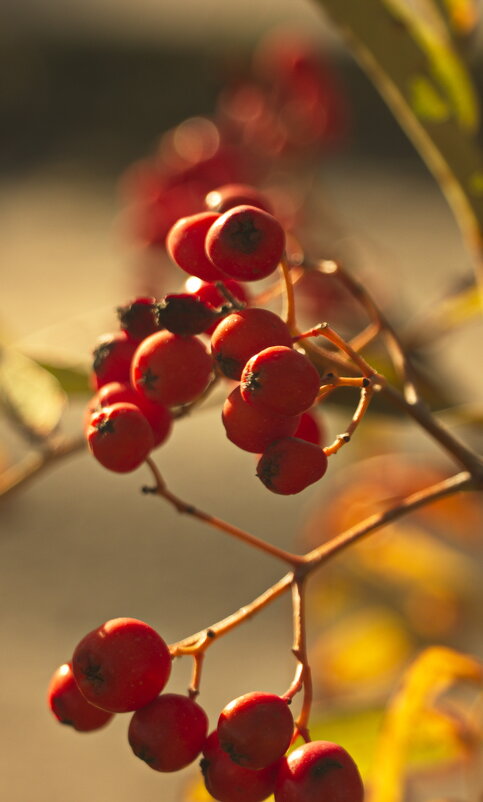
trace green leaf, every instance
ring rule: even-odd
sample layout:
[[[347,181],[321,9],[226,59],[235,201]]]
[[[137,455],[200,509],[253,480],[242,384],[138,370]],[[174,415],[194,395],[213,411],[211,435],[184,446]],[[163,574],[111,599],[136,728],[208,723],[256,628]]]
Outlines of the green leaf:
[[[32,439],[44,440],[56,430],[62,415],[66,401],[65,393],[57,379],[50,373],[37,363],[11,347],[0,346],[0,407],[21,431]]]
[[[400,0],[382,0],[385,7],[394,18],[404,25],[426,57],[427,61],[428,76],[434,81],[433,96],[440,95],[441,102],[446,102],[462,129],[472,132],[476,130],[479,119],[478,101],[468,71],[449,40],[442,36],[441,31],[425,22],[417,11],[411,9]],[[419,117],[417,109],[413,106],[414,113]],[[410,77],[410,87],[415,79]],[[446,115],[437,122],[447,119]],[[431,81],[427,80],[428,87]]]
[[[64,365],[41,361],[40,366],[54,376],[68,396],[90,394],[94,393],[89,384],[89,378],[87,372],[76,366]]]

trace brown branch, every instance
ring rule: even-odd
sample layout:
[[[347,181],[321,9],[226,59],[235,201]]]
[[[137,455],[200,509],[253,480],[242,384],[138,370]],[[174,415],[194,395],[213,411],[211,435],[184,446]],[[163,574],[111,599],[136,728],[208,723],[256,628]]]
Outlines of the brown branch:
[[[273,545],[223,520],[201,510],[175,496],[167,487],[157,467],[151,458],[147,458],[146,463],[154,477],[155,483],[154,487],[143,487],[143,492],[161,497],[167,501],[180,513],[187,514],[219,530],[236,538],[249,545],[294,567],[301,562],[301,557],[288,552]]]
[[[291,587],[294,577],[293,572],[288,572],[276,583],[250,603],[244,606],[234,613],[207,628],[200,631],[170,646],[170,651],[173,657],[179,657],[186,653],[195,654],[206,650],[212,642],[229,632],[237,626],[250,618],[286,592]]]
[[[170,651],[173,657],[179,657],[187,654],[194,655],[202,653],[216,640],[263,609],[293,586],[298,585],[310,574],[315,571],[323,564],[353,543],[382,528],[386,525],[430,503],[464,490],[479,489],[469,473],[463,472],[415,493],[401,500],[398,505],[382,513],[371,516],[303,556],[294,572],[287,573],[276,583],[250,603],[224,619],[170,646]],[[299,686],[294,690],[294,684],[299,683],[301,678],[299,669],[288,693],[295,693]],[[294,619],[300,620],[301,610],[297,606]],[[295,629],[300,631],[299,623]]]
[[[31,452],[20,462],[9,467],[0,476],[0,499],[4,499],[25,485],[48,468],[67,457],[86,448],[85,436],[79,436],[71,439],[64,438],[52,443],[42,452]]]
[[[375,514],[304,555],[304,566],[297,571],[297,575],[304,575],[310,573],[338,553],[373,532],[417,509],[425,505],[463,490],[479,489],[470,473],[462,472],[406,497],[395,506],[381,513]]]
[[[365,311],[372,323],[367,330],[370,335],[380,331],[384,339],[386,346],[395,369],[402,379],[404,396],[409,403],[414,403],[420,398],[416,385],[413,369],[397,334],[364,286],[351,276],[339,263],[329,260],[323,260],[316,263],[316,269],[323,274],[335,276],[338,280],[359,303]],[[357,340],[351,344],[354,349],[360,346]],[[362,331],[361,335],[367,339],[367,334]]]

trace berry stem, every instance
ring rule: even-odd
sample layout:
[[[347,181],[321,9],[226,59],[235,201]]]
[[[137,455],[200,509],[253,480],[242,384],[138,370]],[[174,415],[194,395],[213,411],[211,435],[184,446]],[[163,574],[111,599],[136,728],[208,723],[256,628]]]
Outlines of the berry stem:
[[[367,386],[368,378],[340,377],[333,374],[326,374],[322,382],[319,393],[316,400],[317,403],[323,400],[330,395],[333,391],[339,387],[351,387],[359,388]]]
[[[296,315],[294,291],[290,267],[285,256],[281,260],[280,265],[283,275],[285,292],[284,294],[286,309],[284,315],[288,328],[293,335],[296,331]]]
[[[303,688],[303,699],[301,712],[295,722],[296,732],[306,741],[310,741],[308,726],[313,694],[311,672],[307,654],[306,635],[306,615],[305,592],[305,584],[303,579],[297,578],[292,585],[292,601],[294,634],[293,653],[300,665],[299,673]]]
[[[415,382],[413,369],[397,334],[364,286],[351,276],[339,263],[329,260],[323,260],[317,263],[316,268],[319,272],[328,275],[334,275],[359,303],[366,312],[371,322],[369,329],[373,326],[375,331],[382,333],[388,352],[397,373],[402,378],[405,398],[409,403],[414,403],[420,398]],[[363,347],[355,337],[356,343],[350,343],[354,349]],[[361,331],[360,338],[365,333]]]
[[[188,691],[189,698],[194,700],[199,695],[202,669],[205,655],[205,651],[201,651],[193,655],[193,668],[191,682]]]
[[[297,342],[303,339],[319,336],[323,336],[331,342],[340,350],[348,356],[360,370],[366,378],[377,375],[375,371],[358,352],[335,331],[328,323],[324,322],[306,331],[295,336],[293,341]],[[382,386],[385,382],[384,377],[378,375],[378,379]]]
[[[323,449],[327,457],[338,452],[342,446],[350,442],[353,433],[361,421],[367,410],[374,394],[374,386],[370,384],[361,386],[360,397],[359,403],[355,411],[351,422],[345,432],[337,436],[333,444]]]
[[[181,406],[174,412],[173,417],[176,420],[185,417],[191,413],[193,409],[200,405],[209,397],[216,386],[219,382],[221,377],[219,374],[215,373],[207,386],[199,396],[195,400],[188,404]]]
[[[165,499],[180,513],[188,514],[199,520],[244,542],[249,545],[294,567],[301,563],[302,558],[277,547],[223,520],[201,510],[175,496],[167,487],[157,467],[149,456],[145,461],[153,475],[155,482],[155,487],[143,487],[143,492],[159,496]]]
[[[384,336],[388,350],[396,371],[403,377],[404,386],[403,393],[385,381],[380,389],[390,402],[408,414],[464,468],[472,474],[478,482],[483,482],[483,460],[451,434],[434,416],[429,408],[420,397],[413,379],[413,370],[397,335],[368,292],[337,263],[329,260],[323,260],[314,265],[320,272],[330,275],[335,274],[367,311],[374,323],[379,325]],[[340,356],[309,341],[305,341],[304,336],[309,337],[311,333],[306,333],[302,338],[302,347],[310,356],[315,365],[325,370],[328,363],[351,372],[356,370],[351,361],[341,360]]]
[[[226,286],[222,280],[214,282],[216,287],[226,300],[233,310],[241,310],[245,308],[246,304],[242,302],[234,296]]]
[[[372,322],[367,325],[367,327],[352,338],[349,342],[350,346],[356,351],[359,351],[363,349],[377,337],[381,331],[381,327],[379,322]]]
[[[172,657],[178,657],[186,654],[188,649],[191,654],[204,652],[213,642],[256,614],[280,596],[287,592],[294,580],[294,572],[289,572],[278,581],[250,603],[242,607],[236,612],[205,629],[169,646]]]

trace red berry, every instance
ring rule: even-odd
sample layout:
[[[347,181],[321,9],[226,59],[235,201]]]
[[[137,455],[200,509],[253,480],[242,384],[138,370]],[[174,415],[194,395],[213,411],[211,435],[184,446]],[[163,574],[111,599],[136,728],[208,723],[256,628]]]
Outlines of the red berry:
[[[222,412],[222,419],[228,439],[243,450],[260,454],[275,440],[293,435],[296,430],[300,420],[300,416],[288,416],[282,415],[249,405],[242,398],[239,387],[235,387],[226,400]]]
[[[100,338],[99,343],[93,353],[93,384],[97,390],[107,383],[115,381],[122,382],[129,382],[130,366],[137,345],[124,330],[113,334],[107,334]]]
[[[196,296],[203,302],[208,304],[217,310],[228,303],[227,299],[218,285],[218,283],[201,281],[195,277],[190,277],[185,284],[187,292]],[[234,298],[247,306],[250,302],[250,296],[246,288],[238,282],[233,279],[224,279],[222,283]]]
[[[194,277],[190,277],[185,284],[187,292],[196,296],[201,301],[217,310],[219,314],[217,320],[205,329],[205,333],[212,334],[223,316],[226,317],[233,309],[228,298],[223,293],[218,283],[208,282],[204,282]],[[222,283],[235,300],[245,306],[250,305],[250,297],[246,289],[238,282],[232,279],[224,279]],[[222,315],[222,309],[226,309],[225,315]]]
[[[184,293],[167,295],[157,306],[157,317],[161,328],[167,329],[173,333],[183,335],[191,335],[200,334],[219,321],[220,317],[213,308],[193,294]]]
[[[252,186],[247,184],[227,184],[209,192],[205,198],[205,205],[210,211],[214,212],[223,213],[234,207],[242,205],[247,205],[261,209],[269,213],[272,213],[271,205],[259,190]]]
[[[282,760],[275,788],[275,802],[363,802],[364,792],[362,781],[357,766],[346,750],[336,744],[324,741],[316,741],[304,744]]]
[[[266,348],[247,361],[241,376],[241,394],[245,401],[259,407],[264,407],[279,414],[292,415],[300,414],[312,406],[319,390],[320,380],[317,370],[305,355],[288,347],[276,345]]]
[[[164,687],[169,677],[171,668],[171,657],[167,645],[157,632],[144,622],[130,618],[117,618],[109,621],[86,635],[76,647],[72,660],[73,671],[77,683],[82,693],[90,703],[110,712],[126,712],[136,710],[152,701]]]
[[[135,298],[135,300],[124,306],[118,307],[117,312],[120,322],[121,329],[127,332],[131,339],[139,341],[153,333],[159,329],[156,316],[156,300],[152,297]]]
[[[266,449],[257,465],[257,475],[266,487],[273,492],[285,495],[299,493],[309,485],[317,481],[325,474],[327,467],[327,457],[321,448],[309,442],[291,437],[287,437],[274,442]]]
[[[176,406],[186,404],[197,398],[208,385],[212,372],[212,360],[201,340],[193,336],[183,336],[174,334],[168,331],[162,331],[148,337],[140,344],[133,358],[131,374],[131,383],[142,396],[152,401],[164,403],[168,406]]]
[[[246,694],[230,702],[220,714],[217,730],[220,746],[234,762],[249,769],[261,769],[275,762],[285,753],[290,744],[294,727],[293,717],[286,701],[274,694],[255,692]]]
[[[203,773],[206,788],[213,797],[220,802],[261,802],[273,793],[276,779],[280,764],[280,761],[256,771],[242,767],[233,762],[221,748],[216,731],[208,737],[203,750],[203,758],[200,765]]]
[[[129,726],[128,739],[133,752],[153,769],[162,772],[170,772],[180,770],[192,762],[200,753],[205,742],[208,728],[208,719],[203,709],[194,701],[185,696],[174,694],[163,694],[134,713]]]
[[[166,245],[169,254],[175,263],[188,273],[207,281],[223,280],[225,274],[212,263],[205,253],[205,239],[210,226],[221,216],[213,212],[203,212],[179,219],[170,230],[167,236]]]
[[[47,698],[50,709],[59,722],[73,727],[76,731],[85,732],[101,728],[112,718],[112,714],[89,703],[80,691],[75,680],[70,663],[65,663],[58,668],[52,677],[49,685]]]
[[[302,413],[299,424],[293,436],[297,438],[320,446],[324,444],[325,440],[325,433],[320,425],[319,418],[311,411]]]
[[[287,324],[276,314],[267,310],[259,308],[249,308],[232,313],[219,323],[214,332],[211,341],[212,353],[224,375],[230,378],[239,380],[243,369],[246,363],[251,356],[272,345],[282,345],[291,348],[292,340]]]
[[[285,236],[282,226],[271,214],[253,206],[243,205],[232,208],[219,217],[210,228],[206,236],[206,253],[216,267],[227,275],[241,281],[251,281],[265,278],[276,269],[283,255],[285,244]]]
[[[87,438],[89,449],[96,459],[107,469],[121,473],[126,473],[134,470],[142,464],[154,446],[154,436],[151,427],[146,418],[137,406],[127,403],[119,403],[103,408],[92,416],[87,432]]]
[[[173,420],[169,408],[164,404],[152,402],[138,393],[128,384],[113,382],[103,386],[89,404],[90,415],[104,407],[119,403],[128,403],[138,407],[147,420],[151,427],[154,439],[154,446],[159,446],[167,439],[171,431]]]

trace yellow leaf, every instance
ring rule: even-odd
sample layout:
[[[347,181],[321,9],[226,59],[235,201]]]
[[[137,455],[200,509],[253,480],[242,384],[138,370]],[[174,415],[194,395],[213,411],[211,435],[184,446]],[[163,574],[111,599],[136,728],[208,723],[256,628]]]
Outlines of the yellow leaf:
[[[405,587],[413,585],[424,586],[425,590],[439,592],[446,589],[454,589],[462,594],[477,581],[477,573],[472,564],[463,554],[450,546],[436,539],[417,526],[404,523],[388,527],[381,537],[361,544],[358,549],[353,551],[352,557],[368,572],[384,582]]]
[[[449,104],[445,101],[435,87],[425,75],[418,75],[411,78],[408,89],[410,104],[415,114],[421,119],[436,122],[441,122],[449,118],[451,111]]]
[[[402,618],[382,607],[373,606],[347,616],[325,630],[313,648],[313,670],[314,680],[320,684],[325,691],[332,695],[347,694],[364,698],[388,689],[395,676],[399,672],[411,653],[412,645]]]
[[[451,718],[446,716],[447,720],[442,726],[444,712],[439,710],[439,717],[431,708],[435,700],[447,687],[458,681],[465,681],[481,685],[483,681],[483,667],[475,658],[444,647],[431,647],[420,654],[406,672],[400,687],[388,706],[375,754],[371,788],[371,802],[401,802],[403,795],[403,781],[410,745],[417,734],[421,724],[427,720],[428,712],[433,724],[438,723],[442,730],[443,738],[455,738],[456,730],[451,725]],[[461,744],[462,751],[466,748],[466,744]]]
[[[469,34],[475,27],[478,20],[478,12],[475,0],[442,0],[447,9],[450,23],[454,29],[459,34]]]

